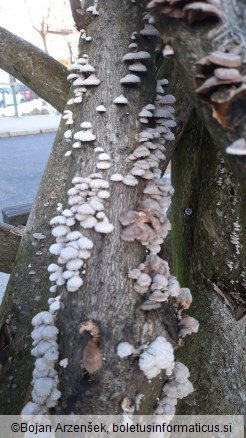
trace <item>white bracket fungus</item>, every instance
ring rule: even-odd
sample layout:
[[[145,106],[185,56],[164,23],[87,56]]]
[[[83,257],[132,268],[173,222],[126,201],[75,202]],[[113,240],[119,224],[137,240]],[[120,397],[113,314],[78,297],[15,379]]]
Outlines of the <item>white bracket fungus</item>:
[[[104,105],[102,104],[96,107],[96,111],[99,112],[103,113],[106,112],[106,109]]]
[[[133,85],[140,84],[141,82],[141,81],[140,77],[137,76],[132,74],[128,74],[120,80],[120,83],[123,85]]]

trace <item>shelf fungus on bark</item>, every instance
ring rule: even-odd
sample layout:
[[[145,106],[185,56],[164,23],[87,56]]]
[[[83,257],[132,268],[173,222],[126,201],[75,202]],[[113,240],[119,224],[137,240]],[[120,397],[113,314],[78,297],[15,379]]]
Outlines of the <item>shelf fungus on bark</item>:
[[[79,330],[79,333],[82,334],[87,331],[91,336],[91,337],[85,347],[83,353],[83,358],[81,363],[81,367],[85,369],[90,374],[94,374],[100,370],[102,366],[102,358],[101,351],[99,346],[100,340],[100,332],[98,324],[97,324],[91,320],[89,320],[82,323]]]
[[[246,86],[244,77],[239,70],[242,63],[241,56],[229,52],[215,51],[204,57],[197,62],[197,72],[195,76],[196,92],[201,98],[213,106],[213,117],[224,127],[233,129],[240,121],[244,117],[246,106],[245,100],[246,92]]]
[[[190,24],[200,22],[206,20],[220,20],[222,17],[221,5],[220,0],[202,0],[198,1],[186,0],[151,0],[147,5],[148,10],[155,9],[160,10],[160,13],[169,17],[177,19],[184,19]]]

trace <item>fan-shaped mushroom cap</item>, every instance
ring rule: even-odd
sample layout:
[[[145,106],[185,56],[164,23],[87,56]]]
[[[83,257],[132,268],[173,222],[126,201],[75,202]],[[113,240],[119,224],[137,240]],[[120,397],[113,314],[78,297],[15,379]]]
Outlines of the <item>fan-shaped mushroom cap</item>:
[[[116,98],[115,98],[113,103],[117,104],[124,105],[128,104],[128,100],[122,93],[121,95]]]
[[[142,81],[141,80],[138,76],[132,74],[128,74],[120,80],[120,83],[124,85],[137,84],[138,84]]]
[[[212,4],[204,3],[200,1],[196,2],[194,2],[186,5],[183,9],[184,15],[187,20],[189,24],[191,24],[198,21],[201,21],[208,17],[212,17],[214,18],[221,19],[222,15],[221,11],[215,6]]]
[[[150,53],[145,51],[141,51],[137,52],[130,52],[123,56],[122,61],[132,61],[139,60],[150,59],[151,57]]]
[[[159,309],[161,306],[162,305],[158,302],[149,300],[146,300],[139,308],[144,311],[150,311]]]
[[[223,67],[227,67],[231,68],[240,67],[242,63],[241,56],[233,53],[222,52],[220,51],[216,51],[211,53],[210,53],[207,58],[212,63]]]

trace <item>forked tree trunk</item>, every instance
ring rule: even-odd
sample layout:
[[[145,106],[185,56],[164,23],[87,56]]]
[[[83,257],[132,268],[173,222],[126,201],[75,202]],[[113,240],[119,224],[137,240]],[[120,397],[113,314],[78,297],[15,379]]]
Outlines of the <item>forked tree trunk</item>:
[[[132,282],[127,278],[128,269],[137,266],[144,260],[145,250],[139,243],[129,244],[120,239],[121,228],[119,218],[123,211],[135,208],[137,201],[142,198],[143,182],[136,187],[128,187],[120,183],[110,183],[111,198],[107,203],[106,212],[115,227],[114,233],[104,236],[91,231],[87,234],[94,242],[93,253],[87,264],[84,283],[80,290],[72,294],[61,288],[62,298],[62,308],[59,314],[59,346],[61,358],[68,357],[68,368],[59,372],[62,397],[59,412],[91,413],[120,413],[120,403],[126,394],[134,399],[136,393],[144,393],[144,398],[140,408],[142,412],[151,413],[162,385],[165,374],[149,383],[138,367],[136,359],[119,360],[116,354],[116,346],[121,341],[128,341],[136,345],[147,342],[162,334],[168,336],[160,318],[153,312],[147,316],[137,308],[143,300],[133,290]],[[9,314],[13,314],[12,325],[16,332],[12,343],[3,352],[0,387],[0,397],[3,414],[19,413],[24,403],[28,400],[33,362],[30,355],[31,343],[30,337],[32,316],[41,310],[46,309],[50,286],[46,267],[53,259],[47,250],[53,242],[49,221],[56,213],[56,202],[67,203],[67,191],[75,175],[87,176],[97,170],[94,149],[88,143],[80,150],[74,149],[70,157],[64,157],[64,153],[71,148],[71,143],[62,139],[66,127],[62,121],[54,145],[17,257],[16,262],[1,310],[1,321],[5,321]],[[93,19],[87,31],[93,38],[92,43],[80,43],[80,54],[88,53],[90,63],[96,67],[96,74],[101,80],[100,86],[87,92],[82,104],[74,107],[75,132],[80,129],[80,123],[84,121],[92,122],[98,145],[111,155],[113,164],[110,171],[103,171],[105,178],[116,172],[126,174],[129,167],[127,157],[136,146],[139,129],[138,114],[143,106],[153,101],[155,96],[155,74],[154,43],[152,39],[138,37],[139,49],[151,51],[152,57],[148,65],[148,72],[142,79],[141,87],[127,89],[123,91],[129,100],[129,107],[113,105],[113,100],[123,92],[120,80],[128,71],[121,59],[128,50],[131,34],[143,28],[142,9],[127,0],[117,0],[112,7],[111,1],[100,3],[100,16]],[[101,347],[104,360],[102,368],[96,376],[90,379],[83,371],[80,364],[86,340],[78,333],[79,323],[89,319],[97,320],[101,333]],[[106,114],[100,115],[94,110],[102,101],[107,109]],[[33,238],[33,232],[42,232],[46,237],[43,241]]]

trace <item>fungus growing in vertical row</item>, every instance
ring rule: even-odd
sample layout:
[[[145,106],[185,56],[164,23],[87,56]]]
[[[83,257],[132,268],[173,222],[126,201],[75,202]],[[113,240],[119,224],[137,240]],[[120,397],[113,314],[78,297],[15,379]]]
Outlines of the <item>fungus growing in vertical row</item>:
[[[60,306],[59,296],[57,299],[51,300],[57,303],[56,307],[51,304],[49,311],[43,311],[34,316],[32,320],[32,324],[34,328],[31,334],[33,341],[33,348],[31,353],[36,359],[33,373],[32,388],[32,401],[29,401],[24,407],[22,411],[22,415],[34,415],[46,414],[49,408],[55,407],[58,401],[61,396],[61,392],[57,389],[58,381],[58,374],[55,368],[58,358],[58,346],[57,342],[58,330],[55,326],[55,315]]]
[[[170,376],[170,380],[163,386],[162,392],[163,394],[158,401],[156,408],[154,412],[155,415],[169,415],[173,416],[176,410],[175,407],[177,404],[178,399],[186,397],[194,391],[193,385],[189,380],[190,374],[188,369],[182,362],[176,362],[172,372],[172,376]]]
[[[168,263],[156,255],[161,251],[161,246],[170,229],[170,224],[164,212],[169,205],[173,190],[169,180],[161,178],[161,171],[159,166],[160,160],[165,160],[165,142],[174,140],[175,136],[171,130],[176,124],[174,117],[174,109],[171,105],[176,101],[174,96],[166,94],[164,88],[168,83],[167,79],[157,80],[155,104],[150,103],[143,108],[139,114],[140,120],[148,123],[148,120],[155,120],[156,127],[146,128],[139,133],[138,144],[128,158],[129,162],[133,163],[133,167],[130,171],[134,178],[138,177],[149,180],[144,188],[142,201],[138,204],[136,209],[121,214],[120,221],[124,228],[121,234],[121,238],[126,241],[137,241],[147,248],[146,260],[136,268],[129,271],[129,277],[134,283],[134,290],[141,295],[147,295],[147,299],[140,305],[139,309],[146,312],[160,310],[164,303],[170,302],[175,310],[176,318],[179,323],[179,337],[181,338],[187,334],[197,331],[199,324],[194,318],[181,316],[182,311],[190,307],[192,300],[189,288],[181,288],[177,279],[170,274]],[[147,377],[151,379],[159,374],[162,369],[167,369],[167,374],[171,375],[174,365],[173,346],[160,336],[140,355],[139,366]],[[176,401],[171,404],[165,402],[164,413],[169,414],[174,414]],[[182,394],[188,394],[191,390],[191,384],[187,382]],[[132,54],[128,54],[126,59],[132,58]],[[161,350],[163,355],[156,357]],[[129,355],[133,349],[129,347]],[[123,178],[123,182],[129,174]],[[163,349],[159,348],[162,343]],[[167,351],[164,355],[165,347]],[[124,358],[124,348],[122,354]]]
[[[83,95],[87,90],[86,86],[96,86],[100,84],[100,80],[95,75],[95,67],[89,64],[89,57],[85,53],[82,57],[77,59],[77,61],[68,67],[68,71],[74,71],[77,73],[70,73],[66,79],[71,80],[74,87],[80,87],[74,89],[74,98],[69,99],[68,104],[70,105],[76,103],[81,103],[83,99]],[[91,41],[91,37],[86,36],[86,31],[84,31],[83,36],[86,41]]]

